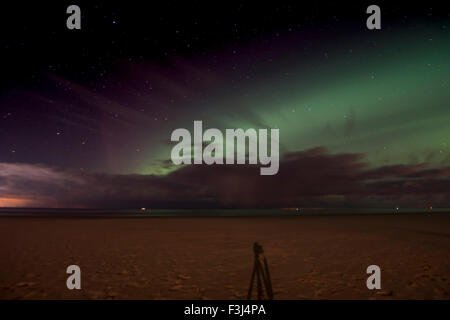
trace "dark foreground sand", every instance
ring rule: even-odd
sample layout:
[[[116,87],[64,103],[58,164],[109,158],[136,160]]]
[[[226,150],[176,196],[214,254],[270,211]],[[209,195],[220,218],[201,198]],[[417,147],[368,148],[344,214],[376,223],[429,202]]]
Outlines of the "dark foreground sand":
[[[257,240],[264,246],[270,267],[276,299],[450,299],[450,214],[424,214],[420,215],[371,215],[235,218],[98,218],[0,218],[0,298],[7,299],[237,299],[246,297],[252,268],[252,243]],[[366,289],[366,267],[372,264],[380,265],[382,272],[382,290],[376,292]],[[82,290],[67,290],[65,269],[72,264],[80,265],[82,272]]]

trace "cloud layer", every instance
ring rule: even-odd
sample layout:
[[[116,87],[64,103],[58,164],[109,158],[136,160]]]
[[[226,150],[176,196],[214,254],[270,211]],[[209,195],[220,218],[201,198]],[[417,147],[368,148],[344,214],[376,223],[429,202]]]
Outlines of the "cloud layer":
[[[272,176],[259,176],[259,165],[196,165],[186,166],[165,176],[147,175],[134,175],[88,174],[56,169],[38,165],[11,163],[0,163],[0,206],[69,207],[134,208],[144,207],[161,208],[221,208],[228,207],[241,208],[245,207],[260,208],[283,207],[391,207],[397,205],[413,207],[424,207],[429,205],[445,207],[450,207],[450,167],[431,168],[425,163],[414,165],[398,165],[370,168],[363,154],[329,154],[326,149],[320,147],[304,151],[286,154],[280,164],[279,174]]]

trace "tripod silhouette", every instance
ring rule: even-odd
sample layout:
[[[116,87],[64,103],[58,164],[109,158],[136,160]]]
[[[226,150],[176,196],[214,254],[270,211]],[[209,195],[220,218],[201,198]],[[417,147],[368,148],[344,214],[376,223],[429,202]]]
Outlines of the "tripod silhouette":
[[[255,242],[253,246],[254,256],[254,266],[251,278],[247,299],[251,299],[255,277],[256,277],[257,297],[258,300],[263,300],[265,296],[269,300],[273,300],[273,294],[271,280],[268,266],[266,258],[265,258],[262,246]],[[260,255],[262,255],[263,259],[263,265],[261,262]],[[263,286],[264,286],[266,295],[264,293]]]

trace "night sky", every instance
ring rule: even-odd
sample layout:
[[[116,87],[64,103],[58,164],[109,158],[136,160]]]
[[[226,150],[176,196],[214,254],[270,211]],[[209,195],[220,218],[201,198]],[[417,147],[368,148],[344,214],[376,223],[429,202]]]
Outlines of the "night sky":
[[[406,5],[381,4],[382,30],[367,30],[366,25],[368,3],[348,5],[319,3],[306,5],[299,1],[262,3],[244,2],[190,1],[157,3],[97,4],[91,1],[63,1],[53,6],[38,4],[6,6],[2,9],[0,117],[0,206],[152,208],[393,207],[450,207],[450,7],[426,4]],[[276,176],[259,176],[259,165],[174,166],[170,160],[171,132],[179,127],[193,130],[193,120],[202,120],[204,128],[280,128],[280,170]],[[83,16],[81,30],[68,30],[66,9],[69,4],[79,4]]]

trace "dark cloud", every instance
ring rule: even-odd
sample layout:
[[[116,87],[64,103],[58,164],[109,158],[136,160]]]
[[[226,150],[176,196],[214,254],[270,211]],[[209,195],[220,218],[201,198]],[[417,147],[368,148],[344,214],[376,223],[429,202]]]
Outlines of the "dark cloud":
[[[370,168],[363,154],[329,154],[326,149],[320,147],[304,151],[286,154],[281,162],[278,174],[273,176],[260,176],[259,166],[245,165],[192,165],[183,167],[165,176],[141,175],[82,174],[59,170],[37,165],[0,163],[0,199],[23,199],[25,205],[42,206],[135,208],[142,207],[165,208],[246,207],[293,207],[390,206],[400,204],[407,206],[425,206],[431,203],[436,206],[449,206],[450,192],[450,168],[428,168],[427,164],[386,166],[377,168]]]
[[[417,174],[421,174],[424,172],[427,165],[422,163],[417,165],[389,165],[378,168],[365,172],[365,178],[370,179],[379,179],[391,177],[406,177],[413,176]]]

